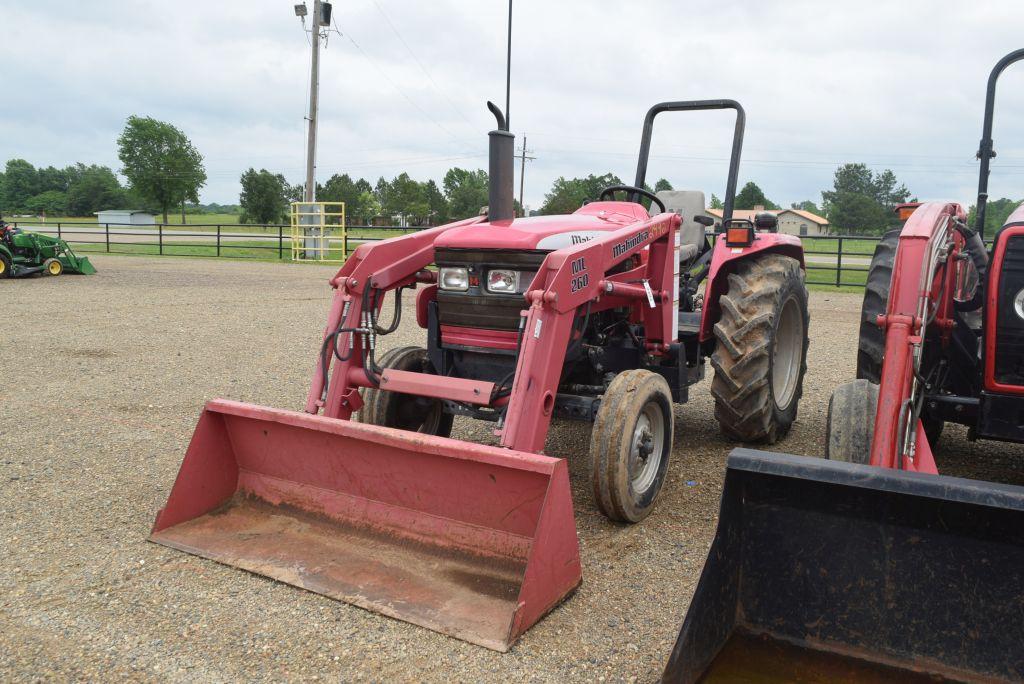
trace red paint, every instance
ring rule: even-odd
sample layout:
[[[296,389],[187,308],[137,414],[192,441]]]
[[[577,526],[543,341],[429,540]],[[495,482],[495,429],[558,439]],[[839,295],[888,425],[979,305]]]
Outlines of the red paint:
[[[457,326],[440,325],[441,341],[443,345],[454,345],[513,351],[517,349],[517,333],[512,331],[481,329]]]
[[[1014,223],[1024,223],[1024,204],[1015,210],[1007,220],[1007,227],[1000,231],[997,241],[993,249],[993,257],[989,266],[985,308],[985,336],[984,385],[987,390],[1012,395],[1024,395],[1024,386],[1010,385],[995,380],[996,340],[996,331],[999,307],[999,285],[1008,241],[1011,237],[1024,235],[1024,225],[1013,226]]]
[[[483,405],[490,405],[490,398],[494,388],[494,383],[453,377],[444,377],[422,373],[389,369],[384,369],[381,378],[380,389],[427,397],[432,397]]]
[[[649,218],[645,209],[635,202],[591,202],[570,215],[560,215],[519,218],[511,222],[488,224],[486,228],[479,226],[466,227],[449,231],[437,239],[436,246],[446,248],[531,250],[538,248],[538,243],[545,238],[575,231],[593,231],[610,232]]]
[[[436,297],[438,288],[437,284],[432,284],[418,290],[416,297],[416,320],[419,327],[426,329],[428,326],[428,309],[430,302],[436,301]]]

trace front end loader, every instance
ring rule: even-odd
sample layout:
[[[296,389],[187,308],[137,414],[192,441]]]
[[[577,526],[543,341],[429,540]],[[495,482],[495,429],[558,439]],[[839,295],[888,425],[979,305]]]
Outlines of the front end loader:
[[[944,423],[966,424],[969,438],[1024,443],[1024,204],[1011,214],[987,251],[983,238],[996,81],[1007,66],[1024,58],[1024,49],[1003,57],[989,76],[981,146],[977,221],[972,228],[962,205],[950,202],[913,203],[900,208],[908,215],[902,228],[883,237],[872,258],[862,307],[856,379],[837,388],[830,400],[824,460],[736,451],[730,458],[719,528],[697,590],[664,676],[668,682],[719,681],[759,671],[783,680],[799,675],[809,681],[1021,681],[1024,671],[1024,488],[939,475],[935,455]]]
[[[96,270],[87,257],[78,256],[64,240],[37,233],[24,231],[17,227],[8,225],[0,219],[0,279],[27,276],[37,274],[55,276],[63,273],[94,274]]]
[[[593,422],[590,455],[591,482],[598,507],[612,520],[635,524],[650,514],[661,491],[674,441],[673,405],[683,403],[711,360],[716,414],[725,434],[744,441],[770,443],[782,438],[795,420],[805,369],[808,317],[802,251],[797,237],[776,234],[771,215],[752,222],[731,219],[746,116],[735,100],[658,103],[646,114],[634,186],[612,186],[570,215],[514,218],[512,195],[513,141],[502,112],[491,104],[498,126],[490,135],[490,199],[486,215],[359,247],[329,283],[336,290],[303,413],[217,400],[207,404],[166,504],[153,526],[152,541],[245,569],[503,652],[580,584],[581,568],[567,466],[557,454],[543,454],[550,421],[556,417]],[[701,192],[652,193],[643,189],[654,121],[664,111],[734,110],[736,119],[721,236],[711,245]],[[415,289],[415,319],[425,334],[425,345],[379,352],[380,338],[399,328],[406,289]],[[492,422],[499,445],[485,446],[449,438],[456,415]],[[393,318],[383,321],[382,304],[394,292]]]

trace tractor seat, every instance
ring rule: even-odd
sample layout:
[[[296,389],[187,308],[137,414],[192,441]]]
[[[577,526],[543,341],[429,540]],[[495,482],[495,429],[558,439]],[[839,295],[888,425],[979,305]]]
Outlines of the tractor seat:
[[[705,213],[705,194],[701,191],[660,191],[655,194],[666,207],[666,211],[677,213],[683,218],[676,237],[679,241],[679,255],[681,264],[689,263],[700,254],[706,242],[706,236],[705,227],[696,221],[694,217]]]

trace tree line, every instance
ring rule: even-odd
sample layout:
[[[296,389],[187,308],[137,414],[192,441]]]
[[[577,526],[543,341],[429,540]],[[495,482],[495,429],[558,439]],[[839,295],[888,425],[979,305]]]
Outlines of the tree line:
[[[387,224],[397,220],[406,225],[439,225],[449,221],[476,216],[488,202],[488,175],[485,171],[450,168],[439,185],[433,180],[417,181],[404,172],[390,180],[380,177],[374,184],[364,178],[354,179],[347,173],[333,175],[323,183],[317,183],[315,196],[317,201],[345,203],[346,220],[349,225],[367,225],[380,220]],[[304,184],[291,185],[284,176],[267,170],[250,168],[241,175],[240,221],[244,223],[275,223],[289,219],[290,203],[303,201]]]
[[[76,164],[62,168],[51,166],[37,168],[24,159],[9,159],[0,175],[0,214],[35,213],[69,216],[88,216],[103,209],[120,208],[145,209],[161,213],[166,224],[170,210],[192,211],[202,211],[198,193],[207,181],[203,157],[184,133],[171,124],[148,117],[130,116],[116,142],[125,185],[109,166]],[[400,222],[405,225],[435,225],[477,215],[488,202],[488,174],[482,169],[449,168],[439,184],[433,180],[417,181],[404,172],[389,180],[381,176],[375,183],[343,173],[333,175],[315,189],[318,201],[345,202],[348,225]],[[880,234],[900,224],[894,207],[911,199],[910,191],[891,170],[873,171],[862,163],[848,163],[835,170],[832,189],[822,191],[820,203],[808,199],[790,206],[826,217],[834,234]],[[288,221],[290,202],[302,200],[304,185],[291,185],[282,174],[250,168],[240,176],[239,220],[249,223],[274,223]],[[623,184],[619,176],[609,173],[571,178],[557,177],[536,214],[569,214],[588,201],[596,200],[602,188]],[[735,209],[780,209],[754,181],[747,182],[735,196]],[[998,228],[1019,202],[1004,198],[989,202],[986,230]],[[673,189],[664,177],[646,189],[653,192]],[[709,208],[722,208],[722,200],[712,193]],[[521,215],[523,209],[516,203],[516,212]]]

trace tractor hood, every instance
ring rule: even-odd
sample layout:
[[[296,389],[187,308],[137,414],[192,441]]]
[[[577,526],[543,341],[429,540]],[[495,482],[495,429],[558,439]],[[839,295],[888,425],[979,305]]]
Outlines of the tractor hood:
[[[434,244],[435,248],[541,250],[550,251],[587,241],[602,233],[617,230],[629,224],[648,219],[649,215],[642,205],[630,202],[609,201],[588,203],[570,215],[541,216],[463,226],[446,231],[438,237]]]

